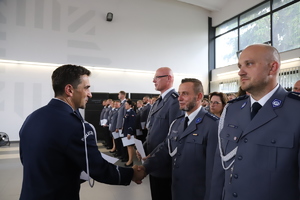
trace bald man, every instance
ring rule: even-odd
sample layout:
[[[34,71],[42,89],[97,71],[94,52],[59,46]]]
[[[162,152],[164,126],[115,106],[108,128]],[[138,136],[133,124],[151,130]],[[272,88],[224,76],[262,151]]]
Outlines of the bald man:
[[[281,86],[277,83],[280,66],[280,59],[278,51],[272,46],[260,44],[255,44],[248,47],[242,51],[238,63],[241,88],[251,94],[233,100],[228,103],[224,110],[220,120],[219,135],[219,150],[217,154],[214,168],[211,200],[234,200],[238,199],[245,200],[299,200],[300,196],[299,189],[300,159],[299,155],[300,133],[300,126],[299,122],[300,114],[300,98],[298,94],[293,92],[288,92]]]
[[[294,84],[293,91],[294,92],[296,92],[300,93],[300,80],[299,80]]]
[[[146,154],[150,154],[160,143],[164,141],[168,133],[169,128],[171,123],[184,112],[180,111],[178,99],[178,94],[173,87],[174,77],[173,73],[171,69],[167,67],[162,67],[157,70],[153,79],[153,82],[156,90],[161,92],[160,96],[152,107],[150,111],[149,116],[147,121],[148,133],[144,146]],[[160,199],[168,200],[172,200],[171,189],[171,160],[170,158],[169,163],[166,167],[156,171],[150,174],[150,185],[152,200],[162,200]]]

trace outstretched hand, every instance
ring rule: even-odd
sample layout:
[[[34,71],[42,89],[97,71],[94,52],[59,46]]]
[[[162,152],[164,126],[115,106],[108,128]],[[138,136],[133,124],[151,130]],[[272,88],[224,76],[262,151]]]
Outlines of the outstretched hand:
[[[134,171],[134,176],[133,174],[132,181],[133,181],[137,184],[141,184],[142,183],[142,179],[144,179],[147,175],[146,171],[144,166],[139,166],[135,165],[132,167]]]

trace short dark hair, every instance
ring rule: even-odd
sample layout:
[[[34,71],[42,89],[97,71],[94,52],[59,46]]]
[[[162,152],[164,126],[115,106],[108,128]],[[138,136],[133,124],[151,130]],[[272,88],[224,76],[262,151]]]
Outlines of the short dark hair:
[[[194,93],[196,94],[201,93],[203,94],[204,92],[202,82],[200,80],[193,78],[184,78],[186,79],[182,79],[181,82],[182,83],[192,82],[194,85],[193,90],[194,88]]]
[[[126,96],[126,92],[124,91],[120,91],[119,93],[125,96]]]
[[[63,65],[54,70],[52,74],[52,86],[56,97],[57,96],[61,95],[64,93],[64,89],[67,84],[71,84],[76,90],[77,86],[81,83],[81,76],[84,75],[90,76],[91,72],[87,69],[81,66],[69,64],[65,65]]]
[[[131,99],[127,99],[126,102],[131,106],[135,105],[134,104],[134,103]]]

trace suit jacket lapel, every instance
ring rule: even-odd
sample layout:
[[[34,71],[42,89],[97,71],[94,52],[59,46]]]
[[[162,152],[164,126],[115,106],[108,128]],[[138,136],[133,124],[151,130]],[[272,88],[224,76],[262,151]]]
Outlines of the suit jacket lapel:
[[[267,123],[277,117],[275,110],[278,109],[283,105],[285,97],[286,97],[286,91],[280,86],[279,88],[271,97],[259,111],[256,115],[244,130],[243,135],[244,136]],[[248,112],[249,117],[250,116],[250,112]]]
[[[167,94],[161,101],[157,106],[156,103],[152,106],[155,106],[151,112],[151,116],[152,115],[161,109],[167,100],[174,91],[174,89],[172,89],[172,90],[167,93]]]
[[[183,131],[184,125],[184,117],[181,121],[179,128],[178,127],[179,134],[178,138],[179,140],[185,137],[196,130],[197,129],[197,125],[202,122],[203,119],[206,113],[202,107],[196,116],[193,120],[188,126],[186,129],[186,130]]]

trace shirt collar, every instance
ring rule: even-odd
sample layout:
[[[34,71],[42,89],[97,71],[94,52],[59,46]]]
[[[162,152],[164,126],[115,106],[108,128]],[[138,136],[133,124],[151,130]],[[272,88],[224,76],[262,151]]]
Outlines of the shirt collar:
[[[279,84],[277,84],[277,86],[267,94],[258,101],[254,100],[250,94],[251,106],[251,108],[254,102],[258,102],[261,106],[265,106],[264,105],[271,97],[279,87]]]
[[[200,104],[199,108],[198,108],[193,112],[189,115],[187,115],[186,111],[185,113],[185,117],[188,117],[189,118],[188,125],[192,122],[199,112],[202,106]]]
[[[55,99],[65,103],[66,104],[70,107],[71,107],[71,109],[74,111],[72,112],[76,111],[72,108],[72,106],[71,106],[66,102],[60,99],[54,97],[53,99]]]
[[[160,95],[162,98],[163,100],[164,98],[169,92],[170,91],[174,89],[172,86],[171,88],[170,88],[164,92]]]

